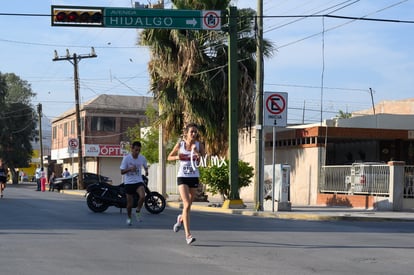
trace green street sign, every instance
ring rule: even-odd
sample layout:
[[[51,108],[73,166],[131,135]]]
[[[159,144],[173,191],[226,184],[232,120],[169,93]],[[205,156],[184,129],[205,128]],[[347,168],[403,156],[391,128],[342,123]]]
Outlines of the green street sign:
[[[104,8],[104,21],[103,23],[104,27],[121,28],[132,28],[155,29],[182,29],[205,30],[221,30],[221,11],[205,10],[187,10],[165,9],[147,9],[125,8]]]

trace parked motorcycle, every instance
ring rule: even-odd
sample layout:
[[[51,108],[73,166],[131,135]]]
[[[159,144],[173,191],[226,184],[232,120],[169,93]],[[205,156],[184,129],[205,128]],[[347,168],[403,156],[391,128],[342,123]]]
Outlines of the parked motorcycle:
[[[98,213],[106,211],[110,206],[114,206],[121,209],[126,207],[127,203],[124,183],[118,186],[114,186],[104,182],[99,182],[88,186],[86,196],[87,200],[87,207],[94,212]],[[145,192],[146,194],[144,202],[144,206],[146,210],[150,213],[155,214],[159,214],[165,209],[166,205],[166,201],[164,197],[158,192],[152,191],[148,188],[148,178],[145,176],[143,176],[145,187]],[[138,199],[138,193],[134,198],[134,203],[133,208],[137,207]]]

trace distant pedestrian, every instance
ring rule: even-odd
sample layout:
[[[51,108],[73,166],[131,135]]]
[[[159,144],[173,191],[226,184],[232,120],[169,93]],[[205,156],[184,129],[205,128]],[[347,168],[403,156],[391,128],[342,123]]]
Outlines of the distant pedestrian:
[[[5,187],[6,189],[7,179],[8,169],[4,162],[2,158],[0,158],[0,198],[3,198],[3,194]]]
[[[26,175],[24,171],[20,171],[20,175],[19,173],[20,177],[21,182],[25,182]]]
[[[52,191],[54,192],[54,188],[55,174],[56,173],[52,172],[49,178],[49,192]]]
[[[44,167],[41,167],[41,173],[40,177],[41,187],[41,191],[44,192],[46,188],[47,176],[45,170],[44,172]]]
[[[64,172],[62,173],[62,177],[66,178],[70,176],[70,174],[68,170],[68,168],[65,168]]]
[[[37,191],[41,191],[41,171],[42,173],[40,166],[38,166],[35,172],[35,178],[37,186],[36,192]]]
[[[186,126],[184,130],[184,135],[182,140],[178,142],[168,156],[168,161],[178,160],[180,161],[177,177],[177,182],[180,195],[183,202],[183,206],[182,213],[177,216],[177,220],[173,227],[173,232],[178,232],[183,224],[184,228],[186,241],[189,246],[192,243],[196,240],[192,235],[190,229],[190,213],[192,202],[194,201],[199,183],[199,176],[198,163],[201,156],[205,155],[205,150],[203,145],[198,140],[198,129],[197,125],[192,123]]]

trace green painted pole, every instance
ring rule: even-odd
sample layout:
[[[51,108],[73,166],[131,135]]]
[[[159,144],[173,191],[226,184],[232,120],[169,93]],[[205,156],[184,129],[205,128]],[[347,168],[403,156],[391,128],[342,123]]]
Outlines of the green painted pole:
[[[264,202],[263,194],[264,172],[263,141],[263,76],[264,78],[263,49],[263,0],[258,0],[257,7],[257,47],[256,54],[257,58],[256,69],[256,150],[255,173],[255,209],[258,211],[263,211],[263,200]]]
[[[238,65],[237,61],[238,57],[237,52],[237,20],[238,12],[236,7],[228,7],[229,15],[229,38],[228,73],[229,77],[228,82],[229,87],[228,91],[229,103],[229,149],[230,153],[229,164],[229,183],[231,188],[230,191],[230,200],[235,200],[239,199],[238,180],[238,100]]]

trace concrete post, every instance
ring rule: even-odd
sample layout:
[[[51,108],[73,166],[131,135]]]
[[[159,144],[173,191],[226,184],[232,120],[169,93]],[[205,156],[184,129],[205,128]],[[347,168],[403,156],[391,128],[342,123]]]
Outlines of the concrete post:
[[[390,172],[389,199],[390,203],[392,206],[392,210],[395,211],[401,211],[403,207],[403,203],[404,181],[404,170],[405,162],[403,161],[389,161],[388,164],[390,168]]]

